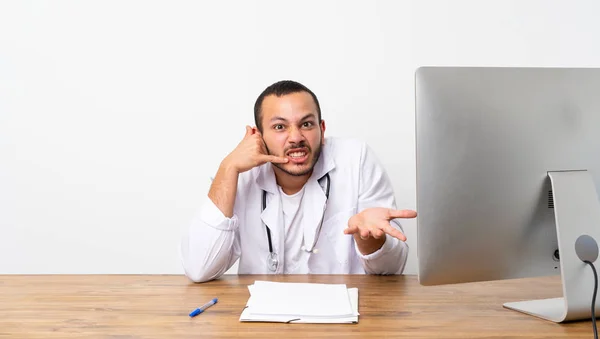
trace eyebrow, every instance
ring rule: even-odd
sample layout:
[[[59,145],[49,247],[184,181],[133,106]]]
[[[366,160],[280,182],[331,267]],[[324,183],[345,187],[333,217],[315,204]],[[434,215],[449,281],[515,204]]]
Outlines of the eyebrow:
[[[306,115],[299,121],[303,121],[306,120],[310,118],[315,118],[316,116],[316,114],[314,113],[310,113]],[[279,116],[275,116],[270,120],[271,122],[278,121],[286,121],[288,120],[284,118]]]

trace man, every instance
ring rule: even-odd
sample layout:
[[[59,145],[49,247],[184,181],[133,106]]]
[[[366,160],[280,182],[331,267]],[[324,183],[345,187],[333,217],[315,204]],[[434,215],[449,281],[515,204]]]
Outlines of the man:
[[[222,275],[239,259],[238,274],[400,274],[404,269],[408,250],[401,227],[396,218],[416,218],[416,212],[408,210],[396,210],[394,194],[389,179],[370,148],[365,144],[354,139],[324,138],[325,123],[321,118],[320,105],[314,93],[303,85],[292,81],[280,81],[266,88],[256,101],[254,111],[256,128],[246,127],[245,135],[237,147],[222,160],[204,203],[194,221],[183,238],[180,257],[186,274],[194,282],[210,281]]]

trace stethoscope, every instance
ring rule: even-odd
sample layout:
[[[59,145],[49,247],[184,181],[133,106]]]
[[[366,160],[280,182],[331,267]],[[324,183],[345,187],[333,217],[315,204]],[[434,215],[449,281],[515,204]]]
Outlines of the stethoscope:
[[[318,240],[322,226],[328,197],[329,197],[330,187],[330,177],[328,173],[325,176],[318,180],[319,184],[323,178],[327,178],[327,184],[325,190],[326,200],[319,226],[317,230],[317,234],[310,249],[308,249],[304,246],[301,248],[307,252],[316,254],[319,250],[314,248]],[[268,240],[269,252],[267,259],[267,265],[269,269],[274,272],[276,271],[279,263],[277,255],[273,250],[270,228],[265,224],[266,231]],[[266,191],[263,190],[262,201],[262,211],[264,211],[266,207]]]

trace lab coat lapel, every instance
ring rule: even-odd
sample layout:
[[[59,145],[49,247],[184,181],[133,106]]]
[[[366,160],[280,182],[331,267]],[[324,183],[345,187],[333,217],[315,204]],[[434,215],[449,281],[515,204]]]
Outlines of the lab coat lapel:
[[[310,249],[319,233],[319,227],[324,216],[326,205],[326,191],[327,179],[323,177],[335,168],[335,164],[326,143],[322,148],[321,155],[314,168],[313,173],[306,184],[302,205],[304,218],[304,246],[308,249]],[[322,178],[320,185],[318,180]]]
[[[305,189],[302,205],[304,218],[303,219],[304,223],[303,227],[304,241],[304,246],[308,249],[310,249],[314,242],[323,214],[326,202],[326,196],[324,191],[319,184],[316,179],[312,179],[307,182]]]
[[[284,255],[283,222],[283,214],[280,194],[278,190],[274,173],[270,163],[268,163],[262,166],[256,180],[257,184],[261,190],[266,191],[266,208],[261,214],[261,218],[264,224],[268,226],[270,230],[273,248],[273,250],[277,255],[280,264],[277,270],[278,274],[283,267]],[[261,195],[261,208],[262,206],[262,193]]]

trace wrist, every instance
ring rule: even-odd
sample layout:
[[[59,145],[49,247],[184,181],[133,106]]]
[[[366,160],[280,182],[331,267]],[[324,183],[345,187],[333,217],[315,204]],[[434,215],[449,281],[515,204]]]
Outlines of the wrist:
[[[353,236],[358,248],[362,255],[367,255],[375,252],[382,248],[387,238],[385,233],[381,238],[377,239],[370,236],[366,239],[362,239],[359,233],[355,233]]]
[[[226,158],[226,159],[223,160],[220,165],[220,170],[225,173],[230,174],[236,174],[236,175],[240,173],[240,171],[239,169],[233,162]]]

